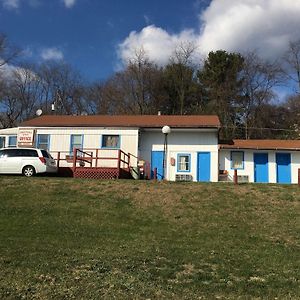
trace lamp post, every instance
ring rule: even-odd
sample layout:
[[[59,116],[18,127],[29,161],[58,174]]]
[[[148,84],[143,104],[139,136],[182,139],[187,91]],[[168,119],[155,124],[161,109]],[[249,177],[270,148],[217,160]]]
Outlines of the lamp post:
[[[162,128],[162,132],[164,135],[164,144],[163,161],[163,179],[165,179],[166,169],[166,159],[168,147],[167,137],[170,132],[171,132],[171,128],[167,125]]]

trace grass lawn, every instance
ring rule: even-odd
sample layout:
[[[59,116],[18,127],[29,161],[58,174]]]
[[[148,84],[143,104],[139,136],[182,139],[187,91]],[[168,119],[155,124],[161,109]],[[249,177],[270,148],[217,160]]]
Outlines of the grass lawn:
[[[241,185],[237,187],[229,184],[170,183],[139,181],[113,181],[77,180],[70,178],[47,178],[43,177],[27,178],[13,177],[0,177],[0,299],[60,299],[64,298],[85,299],[152,299],[263,298],[300,298],[300,188],[296,186],[266,185]]]

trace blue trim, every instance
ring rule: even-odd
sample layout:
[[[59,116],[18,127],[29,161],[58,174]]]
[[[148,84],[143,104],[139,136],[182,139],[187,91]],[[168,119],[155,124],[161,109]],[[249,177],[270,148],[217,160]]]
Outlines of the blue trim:
[[[47,150],[51,151],[50,150],[50,134],[38,134],[37,137],[35,145],[36,145],[36,148],[40,148],[40,138],[42,135],[47,136]]]
[[[231,159],[230,157],[231,161],[231,169],[242,170],[244,169],[244,151],[231,151]],[[242,167],[240,168],[233,168],[233,164],[232,155],[234,153],[242,153]]]
[[[106,149],[120,149],[121,140],[121,136],[117,134],[103,134],[101,137],[101,148]],[[103,141],[104,137],[108,137],[110,136],[117,136],[118,138],[118,143],[116,147],[109,147],[103,146]]]
[[[177,172],[184,173],[192,172],[191,171],[191,154],[187,153],[178,153],[177,156]],[[188,170],[179,170],[180,159],[179,161],[180,156],[188,156]]]
[[[73,142],[73,137],[76,136],[80,136],[81,138],[81,142],[80,149],[83,149],[84,141],[84,135],[82,134],[71,134],[70,137],[70,155],[73,155],[73,147],[74,143]]]
[[[13,136],[9,136],[8,139],[8,147],[16,147],[17,143],[17,135],[11,135]],[[11,144],[11,139],[14,138],[15,139],[15,143],[13,144]]]

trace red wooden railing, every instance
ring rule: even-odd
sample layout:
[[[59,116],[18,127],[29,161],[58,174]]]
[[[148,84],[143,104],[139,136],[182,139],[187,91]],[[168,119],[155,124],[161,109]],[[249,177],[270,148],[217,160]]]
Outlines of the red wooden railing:
[[[56,156],[55,160],[57,161],[57,167],[61,167],[61,161],[65,161],[72,164],[73,173],[77,167],[85,167],[87,163],[89,167],[93,167],[97,168],[102,166],[103,168],[103,163],[110,161],[114,163],[108,163],[108,168],[113,168],[124,169],[128,172],[135,169],[132,167],[137,165],[134,162],[135,160],[138,165],[138,162],[143,160],[131,153],[126,153],[120,149],[108,149],[88,148],[82,149],[74,148],[72,155],[67,151],[51,152],[53,156]],[[144,179],[151,179],[151,172],[150,163],[144,160],[144,164],[140,166]],[[104,155],[105,152],[110,154],[108,155]],[[116,153],[114,157],[112,153]]]
[[[144,179],[151,179],[151,167],[149,162],[144,160],[141,158],[131,153],[127,153],[129,154],[130,161],[132,161],[131,157],[132,157],[137,160],[137,164],[140,161],[144,161],[144,162],[142,166],[140,164],[140,171],[142,174]]]

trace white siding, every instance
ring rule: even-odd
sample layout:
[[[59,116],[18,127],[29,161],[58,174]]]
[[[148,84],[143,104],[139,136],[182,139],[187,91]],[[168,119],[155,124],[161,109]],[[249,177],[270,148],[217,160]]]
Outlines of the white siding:
[[[194,181],[197,181],[197,152],[211,152],[211,161],[210,180],[214,182],[218,181],[218,136],[217,131],[198,130],[193,132],[189,131],[177,131],[173,130],[168,136],[168,149],[166,161],[166,178],[174,182],[176,174],[183,174],[177,171],[177,155],[180,153],[191,154],[191,169],[189,173],[184,173],[192,175]],[[140,142],[140,157],[150,162],[151,164],[151,151],[163,151],[164,135],[159,131],[155,132],[146,131],[141,133]],[[171,166],[170,162],[171,158],[175,158],[175,166]]]
[[[269,183],[276,183],[277,181],[276,153],[291,153],[291,180],[294,185],[298,182],[298,170],[300,167],[300,152],[295,151],[291,151],[257,150],[244,150],[241,149],[237,150],[232,150],[233,151],[244,151],[244,167],[242,170],[238,170],[238,175],[249,175],[249,182],[254,182],[254,153],[268,153],[268,159]],[[229,174],[229,179],[233,181],[234,170],[231,168],[231,150],[221,149],[220,152],[220,159],[219,166],[220,170],[227,170]]]
[[[79,135],[83,135],[83,149],[100,149],[102,141],[102,135],[120,135],[120,149],[126,153],[130,153],[137,156],[138,140],[138,129],[121,129],[91,128],[36,128],[36,136],[39,134],[50,134],[50,142],[49,149],[53,157],[56,158],[58,152],[61,152],[61,158],[65,158],[65,156],[70,154],[71,140],[71,135],[77,134]],[[112,150],[101,151],[101,156],[118,157],[117,151],[112,149]],[[112,166],[110,162],[105,162],[103,166]],[[61,166],[71,166],[65,162],[64,162],[62,162]],[[137,162],[133,161],[133,166]],[[95,151],[93,151],[95,156]]]
[[[18,133],[18,128],[16,127],[14,128],[12,128],[0,129],[0,136],[1,138],[5,138],[5,143],[4,147],[8,147],[9,145],[9,137],[12,136],[16,136]]]

